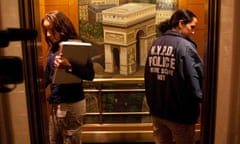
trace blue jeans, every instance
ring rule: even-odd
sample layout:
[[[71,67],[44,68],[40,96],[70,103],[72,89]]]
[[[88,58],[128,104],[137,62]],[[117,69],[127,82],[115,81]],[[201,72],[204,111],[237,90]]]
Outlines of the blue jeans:
[[[177,123],[163,119],[153,116],[152,115],[154,140],[156,144],[173,144],[173,140],[175,140],[176,144],[194,144],[195,140],[194,141],[195,129],[195,125],[193,124],[190,125]]]
[[[86,111],[86,102],[85,100],[81,100],[81,101],[73,103],[64,103],[57,105],[53,105],[53,109],[52,114],[50,117],[49,132],[50,144],[81,144],[81,137],[80,137],[82,129],[83,121],[83,117]]]

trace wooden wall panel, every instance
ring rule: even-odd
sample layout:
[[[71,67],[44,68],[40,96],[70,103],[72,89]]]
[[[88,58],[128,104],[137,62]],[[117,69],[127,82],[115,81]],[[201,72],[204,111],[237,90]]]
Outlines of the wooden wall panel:
[[[204,29],[196,29],[195,33],[192,37],[191,35],[191,39],[197,43],[197,49],[201,58],[204,58],[206,44],[207,40],[206,42],[207,39],[206,34],[206,30]]]
[[[205,0],[187,0],[187,3],[190,4],[203,4]]]
[[[196,33],[191,38],[197,43],[198,47],[198,49],[197,49],[201,57],[204,58],[205,50],[207,39],[207,20],[208,20],[207,17],[206,0],[179,0],[179,8],[182,9],[188,9],[194,12],[198,18],[198,24],[196,28]]]
[[[78,0],[40,0],[40,7],[41,7],[40,11],[41,17],[46,13],[49,11],[53,10],[57,10],[61,11],[67,15],[70,18],[74,25],[78,33],[79,29],[78,31]]]
[[[69,10],[67,9],[69,9],[68,5],[48,5],[46,6],[45,7],[45,11],[46,13],[53,10],[57,10],[62,12],[66,15],[69,15]]]
[[[178,6],[180,9],[185,8],[187,7],[188,1],[186,0],[178,0]]]
[[[190,5],[189,4],[188,9],[194,12],[198,18],[198,27],[201,27],[206,26],[206,21],[204,9],[205,9],[205,6],[201,4],[197,5]]]
[[[195,13],[198,18],[198,24],[196,28],[196,32],[195,35],[192,36],[192,39],[197,43],[198,47],[198,49],[197,49],[201,57],[204,58],[205,50],[207,39],[207,35],[206,31],[207,29],[207,25],[206,18],[207,20],[205,13],[205,5],[202,3],[198,3],[200,4],[194,4],[190,5],[190,3],[187,7],[187,8]]]
[[[45,3],[48,5],[68,5],[69,4],[69,0],[45,0]]]

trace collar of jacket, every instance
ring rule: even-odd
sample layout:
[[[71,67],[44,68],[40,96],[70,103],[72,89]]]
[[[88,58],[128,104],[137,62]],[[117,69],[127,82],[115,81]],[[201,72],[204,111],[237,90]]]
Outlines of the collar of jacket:
[[[197,48],[197,44],[188,37],[185,35],[181,34],[181,33],[170,30],[166,31],[163,35],[170,35],[174,36],[181,37],[189,41],[190,42]]]

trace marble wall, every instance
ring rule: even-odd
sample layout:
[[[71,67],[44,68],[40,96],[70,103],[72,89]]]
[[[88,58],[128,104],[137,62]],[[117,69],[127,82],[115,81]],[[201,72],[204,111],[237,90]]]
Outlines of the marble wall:
[[[24,83],[19,83],[14,90],[8,93],[0,93],[0,144],[30,144],[29,124],[28,123],[27,103]],[[19,19],[18,0],[0,0],[0,30],[4,30],[7,28],[19,28],[20,24]],[[10,42],[8,46],[4,48],[0,48],[0,56],[16,56],[21,58],[22,56],[21,42]]]
[[[217,104],[216,117],[215,140],[215,144],[238,144],[240,141],[240,111],[239,107],[240,103],[240,70],[240,66],[239,62],[240,60],[239,56],[240,50],[240,44],[238,36],[240,31],[239,26],[240,22],[239,18],[235,15],[238,14],[240,9],[239,0],[221,0],[221,11],[219,21],[220,19],[219,52],[218,77],[217,88]]]

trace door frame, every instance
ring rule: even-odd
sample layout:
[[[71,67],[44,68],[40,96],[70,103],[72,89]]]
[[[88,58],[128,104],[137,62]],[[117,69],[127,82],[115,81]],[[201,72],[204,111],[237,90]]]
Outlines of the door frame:
[[[208,35],[207,46],[205,62],[205,71],[204,88],[203,86],[204,92],[204,96],[202,109],[203,115],[201,123],[201,144],[214,143],[215,130],[216,112],[216,102],[217,80],[218,61],[219,41],[219,26],[220,4],[220,0],[209,0],[208,5]]]
[[[27,107],[29,123],[29,128],[30,140],[31,144],[49,144],[48,127],[48,118],[46,101],[43,80],[43,65],[41,47],[41,45],[37,44],[41,42],[40,38],[41,34],[40,35],[39,6],[39,0],[19,0],[19,7],[20,27],[26,29],[33,29],[37,30],[38,34],[37,38],[35,40],[27,41],[22,42],[23,66],[23,70],[26,94],[27,102]]]
[[[25,80],[27,100],[27,107],[29,116],[30,136],[32,144],[48,144],[48,122],[47,118],[48,116],[46,108],[46,103],[44,87],[43,82],[43,63],[41,49],[37,43],[41,42],[39,33],[37,39],[33,41],[22,42],[23,48],[23,65]],[[208,5],[208,38],[206,46],[207,46],[206,50],[205,67],[204,88],[204,96],[202,108],[203,116],[202,115],[201,136],[201,144],[210,143],[214,143],[215,125],[216,103],[216,90],[218,57],[218,53],[219,29],[219,20],[218,20],[220,13],[220,0],[209,0]],[[20,24],[21,28],[29,28],[36,29],[40,33],[39,8],[39,0],[19,0],[20,18]]]

